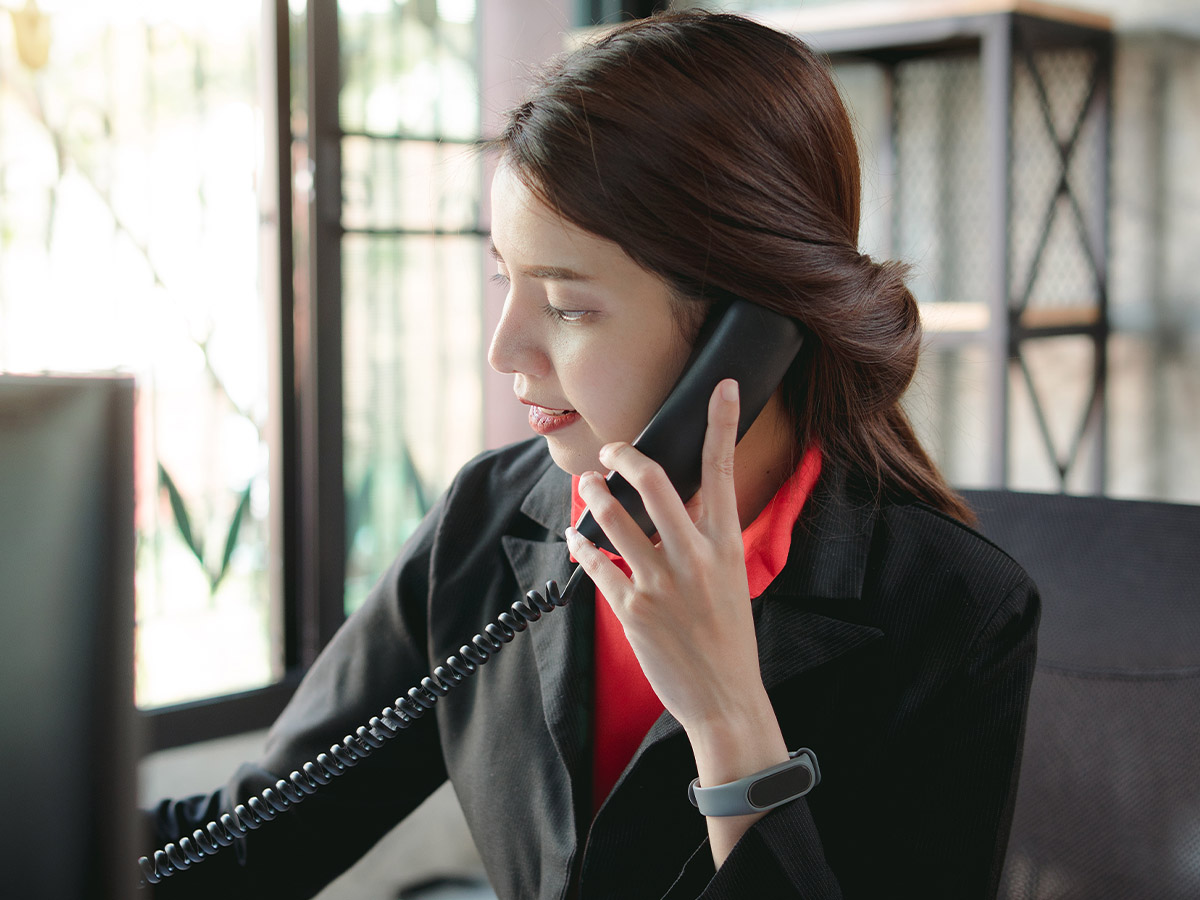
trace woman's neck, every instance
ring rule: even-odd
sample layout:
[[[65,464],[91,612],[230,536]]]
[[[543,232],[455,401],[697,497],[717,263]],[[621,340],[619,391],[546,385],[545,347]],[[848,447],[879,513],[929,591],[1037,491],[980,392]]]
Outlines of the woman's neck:
[[[796,461],[794,450],[794,433],[779,390],[777,390],[738,444],[735,452],[734,475],[740,524],[743,531],[761,513],[793,471]]]

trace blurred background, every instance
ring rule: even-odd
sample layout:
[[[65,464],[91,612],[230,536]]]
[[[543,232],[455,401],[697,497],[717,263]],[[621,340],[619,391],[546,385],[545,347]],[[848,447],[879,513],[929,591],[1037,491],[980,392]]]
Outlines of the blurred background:
[[[524,413],[483,358],[502,297],[488,282],[488,161],[476,148],[521,94],[533,67],[600,24],[651,12],[652,4],[600,0],[0,0],[0,372],[131,373],[137,381],[136,697],[145,725],[144,799],[213,787],[248,753],[338,622],[357,606],[454,471],[478,451],[527,436]],[[955,483],[1200,503],[1200,287],[1194,273],[1200,249],[1200,5],[1193,0],[1094,0],[1064,9],[1004,0],[722,3],[794,31],[831,56],[864,150],[864,250],[909,261],[929,332],[927,353],[907,401],[919,431]],[[434,799],[437,828],[404,826],[397,843],[417,862],[397,873],[394,846],[328,895],[389,896],[433,872],[476,871],[468,839],[445,792]]]

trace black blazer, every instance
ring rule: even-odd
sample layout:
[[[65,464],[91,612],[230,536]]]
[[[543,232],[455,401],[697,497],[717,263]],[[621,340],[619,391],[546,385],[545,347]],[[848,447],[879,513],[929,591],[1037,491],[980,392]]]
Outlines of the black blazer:
[[[309,897],[353,862],[447,778],[451,779],[499,898],[804,898],[917,896],[963,899],[995,896],[1013,806],[1029,687],[1034,667],[1038,600],[1032,581],[1008,556],[968,528],[921,504],[876,506],[827,466],[796,527],[786,569],[754,604],[762,674],[789,746],[814,749],[824,778],[808,797],[775,809],[753,826],[715,875],[702,819],[685,795],[696,768],[686,736],[668,713],[659,717],[594,821],[590,809],[591,598],[548,614],[403,735],[279,820],[160,886],[160,896]],[[162,803],[152,814],[159,842],[171,839],[272,783],[369,719],[529,589],[570,572],[562,531],[569,522],[570,483],[537,439],[480,456],[461,472],[364,605],[335,636],[269,734],[265,757],[212,795]]]

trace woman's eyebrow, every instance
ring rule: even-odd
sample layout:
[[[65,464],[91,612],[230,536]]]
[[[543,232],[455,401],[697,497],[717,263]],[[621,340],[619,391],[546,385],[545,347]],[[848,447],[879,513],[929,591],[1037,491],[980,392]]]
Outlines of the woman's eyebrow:
[[[592,276],[583,274],[569,268],[554,266],[532,266],[520,268],[522,275],[533,278],[566,281],[579,281],[584,282],[593,280]],[[494,243],[489,242],[489,250],[494,259],[501,264],[507,265]]]

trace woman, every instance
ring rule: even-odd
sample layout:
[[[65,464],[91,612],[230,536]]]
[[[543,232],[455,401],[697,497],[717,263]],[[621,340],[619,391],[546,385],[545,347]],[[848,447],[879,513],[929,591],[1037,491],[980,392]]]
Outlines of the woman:
[[[156,829],[168,841],[271,784],[370,717],[399,686],[413,684],[526,590],[549,577],[564,582],[574,556],[597,587],[595,604],[580,600],[546,617],[387,748],[262,830],[160,886],[162,894],[311,896],[449,776],[499,897],[987,897],[995,894],[1014,797],[1038,612],[1036,591],[1019,566],[964,525],[971,516],[921,449],[898,403],[915,369],[921,327],[900,266],[875,263],[858,252],[859,170],[850,123],[825,67],[797,40],[737,17],[685,12],[629,24],[556,64],[508,120],[493,188],[493,239],[499,277],[509,288],[488,361],[508,374],[539,438],[482,456],[465,467],[367,603],[335,637],[273,729],[263,762],[243,768],[222,793],[158,807]],[[709,309],[736,297],[771,308],[804,324],[806,347],[735,451],[738,385],[723,381],[711,398],[700,494],[685,506],[655,464],[629,445],[675,382]],[[688,782],[712,789],[783,765],[802,746],[819,758],[821,784],[768,810],[702,815],[689,798]],[[658,532],[648,539],[611,497],[599,473],[614,469],[638,488]],[[606,555],[568,526],[586,502],[621,556]]]

